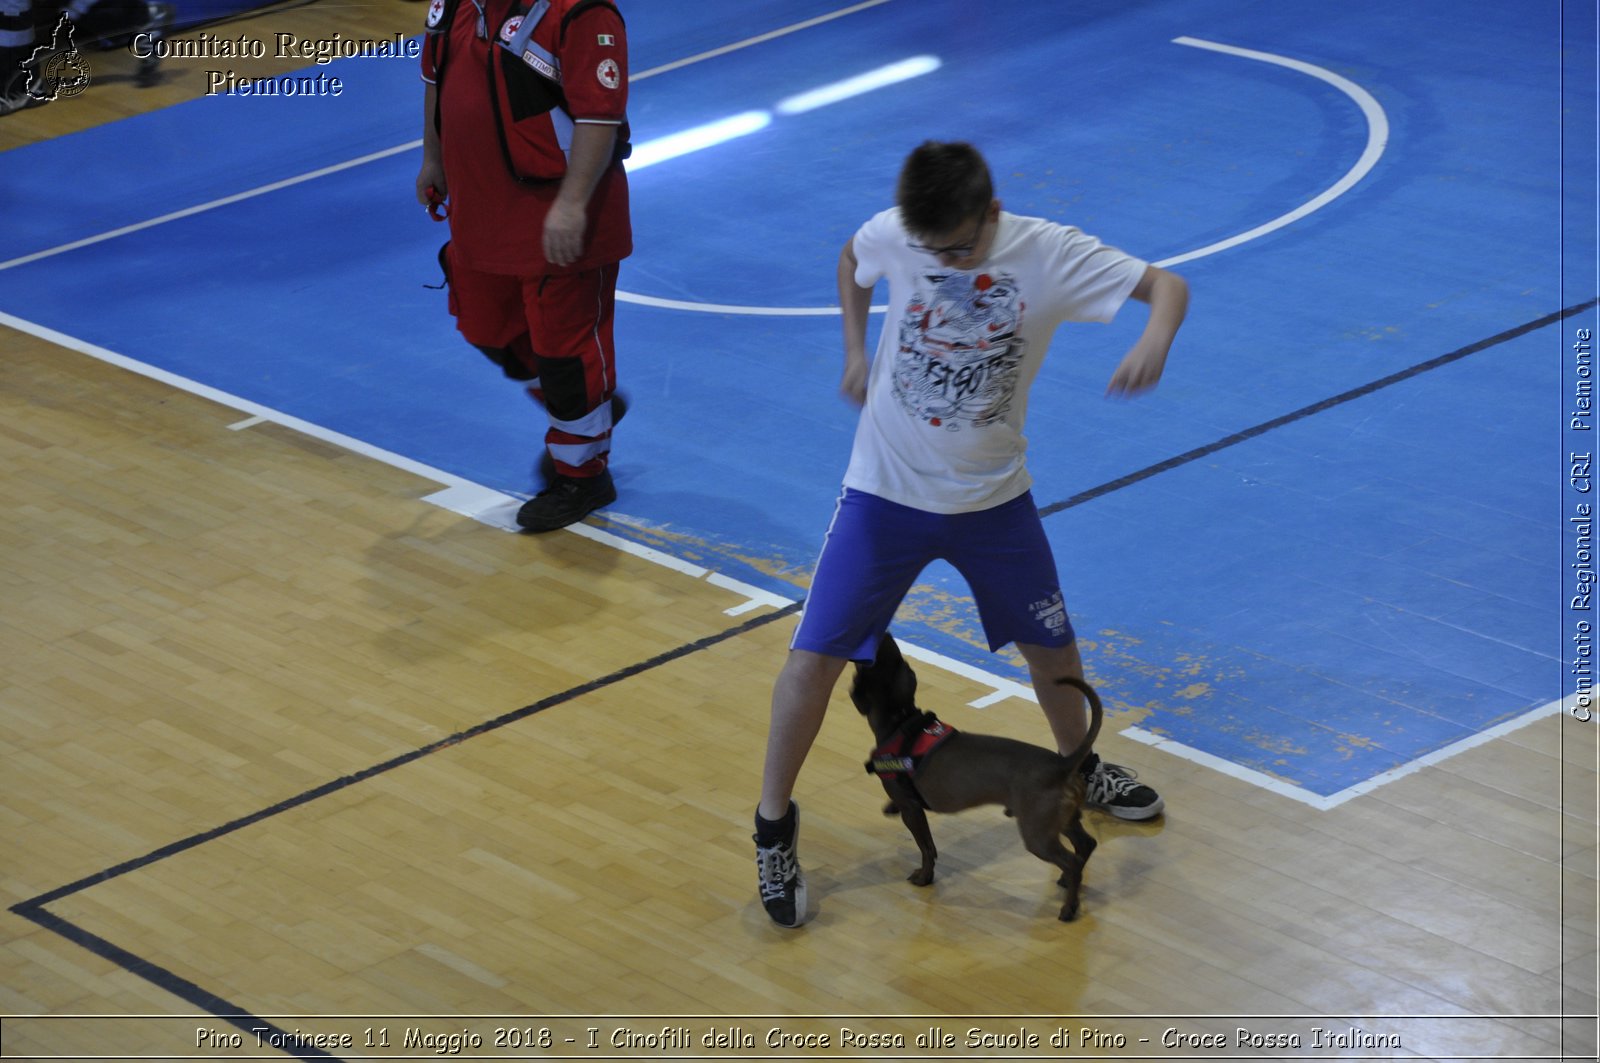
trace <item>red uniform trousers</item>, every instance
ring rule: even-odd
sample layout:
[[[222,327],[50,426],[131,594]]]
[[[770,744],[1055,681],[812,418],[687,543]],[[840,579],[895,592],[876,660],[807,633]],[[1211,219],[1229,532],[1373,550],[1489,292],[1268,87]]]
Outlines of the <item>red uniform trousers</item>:
[[[549,421],[545,441],[560,476],[593,477],[605,470],[609,460],[612,413],[611,399],[616,383],[613,319],[619,262],[573,273],[519,276],[480,272],[461,265],[446,251],[450,309],[464,338],[501,364],[508,376],[527,381],[530,394],[544,406]]]

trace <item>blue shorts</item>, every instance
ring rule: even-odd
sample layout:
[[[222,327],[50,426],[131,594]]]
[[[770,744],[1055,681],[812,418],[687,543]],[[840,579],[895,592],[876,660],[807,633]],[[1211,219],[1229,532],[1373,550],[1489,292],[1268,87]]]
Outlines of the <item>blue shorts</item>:
[[[1062,599],[1054,558],[1030,492],[992,509],[954,514],[930,513],[847,488],[842,494],[825,539],[791,648],[837,657],[870,662],[897,609],[920,572],[936,558],[949,561],[971,588],[991,652],[1011,642],[1057,647],[1071,644],[1075,636]]]

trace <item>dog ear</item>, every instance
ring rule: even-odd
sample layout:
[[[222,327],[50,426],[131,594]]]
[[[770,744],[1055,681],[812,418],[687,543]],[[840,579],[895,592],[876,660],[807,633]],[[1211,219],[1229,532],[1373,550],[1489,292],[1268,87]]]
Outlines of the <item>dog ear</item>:
[[[896,642],[886,631],[880,642],[878,658],[874,665],[885,669],[890,681],[890,689],[895,702],[907,706],[914,706],[917,683],[916,675],[904,658]]]
[[[886,631],[881,636],[874,665],[893,667],[903,664],[903,656],[900,651],[897,643],[890,632]]]
[[[892,680],[895,699],[904,704],[914,707],[918,682],[915,672],[902,659],[899,667],[895,670]]]
[[[869,662],[857,661],[854,664],[854,674],[852,678],[849,693],[850,699],[860,713],[864,715],[868,712],[867,692],[865,688],[867,675],[870,666]]]

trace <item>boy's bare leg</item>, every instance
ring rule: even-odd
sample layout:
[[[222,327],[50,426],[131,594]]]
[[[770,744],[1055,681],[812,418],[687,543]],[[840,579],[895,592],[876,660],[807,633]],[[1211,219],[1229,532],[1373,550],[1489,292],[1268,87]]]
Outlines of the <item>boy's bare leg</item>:
[[[804,650],[791,650],[774,686],[761,801],[758,810],[763,818],[776,822],[786,815],[799,772],[819,731],[834,687],[847,662],[843,658],[831,657]]]
[[[1076,688],[1058,683],[1061,678],[1083,679],[1083,666],[1076,642],[1060,647],[1054,647],[1017,643],[1017,648],[1028,665],[1035,694],[1052,732],[1059,752],[1069,755],[1076,749],[1087,731],[1087,718],[1084,697]]]

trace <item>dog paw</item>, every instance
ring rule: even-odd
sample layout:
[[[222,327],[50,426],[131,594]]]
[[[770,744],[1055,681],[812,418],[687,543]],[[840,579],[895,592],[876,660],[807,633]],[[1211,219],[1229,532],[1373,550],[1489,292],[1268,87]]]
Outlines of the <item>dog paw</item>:
[[[923,887],[930,885],[934,879],[934,874],[932,870],[920,868],[909,875],[907,880],[916,886]]]

